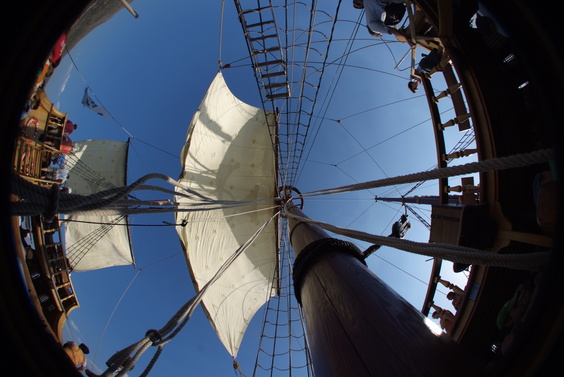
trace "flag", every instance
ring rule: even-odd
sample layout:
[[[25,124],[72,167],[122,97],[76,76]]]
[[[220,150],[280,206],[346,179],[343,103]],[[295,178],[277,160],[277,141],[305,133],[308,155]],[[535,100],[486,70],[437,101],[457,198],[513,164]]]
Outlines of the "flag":
[[[98,106],[94,101],[89,95],[88,92],[88,88],[85,88],[84,97],[83,95],[82,104],[85,106],[89,108],[98,114],[105,117],[112,118],[108,111],[102,106]]]

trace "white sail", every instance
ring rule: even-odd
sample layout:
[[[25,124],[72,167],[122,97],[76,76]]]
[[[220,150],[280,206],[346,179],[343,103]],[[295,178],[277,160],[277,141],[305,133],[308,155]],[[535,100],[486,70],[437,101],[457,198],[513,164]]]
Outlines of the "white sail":
[[[74,270],[79,271],[85,271],[114,266],[133,264],[133,258],[127,217],[116,218],[116,216],[93,216],[73,215],[70,222],[66,223],[65,238],[67,250],[67,256]],[[73,142],[73,153],[67,157],[67,168],[69,172],[67,186],[71,188],[73,194],[88,195],[114,187],[121,187],[126,185],[126,175],[128,148],[129,142],[105,140],[88,140]],[[114,224],[105,226],[101,224]]]
[[[212,199],[242,201],[265,200],[238,208],[177,214],[177,223],[187,219],[186,227],[177,227],[179,236],[182,241],[195,286],[199,289],[210,280],[226,259],[276,212],[273,198],[276,194],[275,157],[266,116],[271,117],[275,115],[241,102],[230,91],[222,76],[219,72],[212,83],[192,120],[182,152],[183,171],[179,179],[181,183]],[[254,314],[272,296],[277,256],[276,224],[272,222],[257,239],[204,295],[203,306],[210,321],[218,336],[230,354],[235,357],[247,326]],[[182,204],[190,201],[179,196],[175,199]]]

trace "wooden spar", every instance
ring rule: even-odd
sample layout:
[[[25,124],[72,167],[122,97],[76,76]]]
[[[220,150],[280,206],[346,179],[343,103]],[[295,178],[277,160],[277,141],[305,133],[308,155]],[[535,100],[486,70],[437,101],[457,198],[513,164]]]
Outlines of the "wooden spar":
[[[435,205],[442,204],[438,196],[422,196],[406,197],[394,198],[380,197],[376,196],[375,201],[397,202],[404,203],[422,204]],[[446,197],[446,203],[450,203],[454,204],[459,203],[459,196],[450,195]]]
[[[123,5],[134,17],[134,18],[138,18],[139,17],[137,13],[132,7],[126,0],[120,0],[120,1]]]
[[[319,376],[453,376],[479,376],[486,375],[482,365],[467,354],[447,334],[435,335],[426,324],[427,319],[405,300],[393,291],[366,267],[362,254],[352,243],[331,238],[326,232],[312,225],[293,218],[291,214],[306,217],[296,206],[289,202],[287,208],[291,242],[296,260],[294,267],[294,286],[296,297],[304,310],[315,374]]]

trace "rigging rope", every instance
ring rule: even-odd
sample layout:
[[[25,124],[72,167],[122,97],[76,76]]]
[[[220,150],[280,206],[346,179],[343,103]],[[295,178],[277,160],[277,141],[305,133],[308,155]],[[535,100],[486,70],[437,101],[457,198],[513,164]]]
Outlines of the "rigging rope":
[[[433,243],[421,243],[390,237],[385,237],[338,227],[325,223],[298,216],[286,211],[287,216],[317,225],[322,228],[344,236],[355,238],[375,244],[388,246],[413,253],[449,260],[455,262],[471,264],[478,264],[526,270],[537,270],[548,261],[551,252],[541,252],[537,253],[512,255],[491,253],[476,249],[456,245]],[[410,183],[425,180],[444,178],[458,175],[521,167],[547,162],[553,158],[553,151],[548,149],[527,153],[490,159],[458,166],[436,169],[429,171],[391,178],[383,179],[364,183],[305,193],[302,197],[332,194],[405,183]]]
[[[224,13],[225,1],[223,0],[221,2],[220,20],[219,25],[219,51],[218,53],[219,57],[219,61],[218,63],[220,68],[222,67],[222,63],[223,37],[223,21]]]
[[[71,245],[67,245],[66,254],[70,265],[72,269],[75,269],[88,252],[95,246],[97,242],[104,238],[114,227],[115,225],[121,223],[125,218],[124,214],[115,218],[110,222],[104,224],[94,230],[90,233],[83,236]],[[68,219],[64,222],[73,221]],[[122,223],[122,225],[129,225],[126,223]]]
[[[131,356],[130,360],[116,376],[117,377],[123,376],[136,362],[147,349],[152,346],[156,346],[157,350],[149,364],[140,376],[144,377],[148,374],[156,362],[162,351],[164,345],[171,341],[187,323],[196,308],[202,300],[204,295],[209,287],[213,285],[243,252],[248,249],[251,245],[258,237],[278,215],[278,211],[266,222],[244,243],[234,252],[218,270],[214,276],[187,302],[182,306],[160,330],[149,330],[141,340],[115,353],[107,362],[109,366],[104,375],[117,371],[127,358]]]
[[[550,148],[536,151],[474,162],[456,166],[441,168],[400,176],[387,178],[361,183],[320,190],[313,191],[303,194],[304,197],[324,195],[356,191],[373,188],[390,186],[398,184],[411,183],[427,180],[446,178],[461,175],[514,168],[523,167],[546,162],[554,158],[554,152]]]
[[[390,136],[369,147],[364,149],[364,150],[352,155],[341,161],[337,164],[341,164],[361,154],[366,152],[371,149],[388,141],[396,137],[426,123],[427,122],[431,121],[431,117],[426,119],[420,122]],[[440,113],[442,114],[451,110],[453,109],[451,108]],[[357,114],[353,114],[353,116],[355,115]],[[381,107],[383,106],[378,106]]]
[[[118,206],[110,211],[113,213],[149,213],[186,212],[216,209],[244,205],[249,202],[214,201],[182,185],[166,175],[155,173],[146,175],[129,186],[111,189],[87,196],[72,194],[60,193],[56,184],[49,189],[38,186],[22,178],[12,171],[11,192],[19,197],[20,201],[11,203],[11,215],[34,215],[44,213],[52,215],[56,213],[78,213],[88,210],[90,214],[99,213],[93,211],[110,206]],[[315,191],[303,194],[303,197],[324,195],[354,191],[434,179],[446,178],[459,175],[520,167],[546,162],[553,158],[553,151],[549,149],[537,151],[475,162],[457,166],[442,168],[401,176],[388,178],[362,183]],[[151,179],[161,179],[185,191],[174,191],[175,195],[191,198],[196,197],[200,202],[184,206],[172,203],[164,208],[129,208],[134,205],[155,205],[155,201],[124,200],[132,191],[146,189],[161,190],[172,193],[173,191],[155,186],[146,186],[142,184]],[[101,210],[106,215],[108,210]]]
[[[96,351],[94,355],[93,362],[95,362],[97,355],[99,349],[101,345],[111,321],[113,318],[117,310],[123,299],[139,275],[141,271],[141,269],[139,269],[133,277],[125,289],[120,297],[108,319],[100,337],[98,344],[96,348]]]
[[[307,161],[321,129],[325,115],[329,109],[338,85],[347,62],[350,56],[354,41],[359,29],[360,24],[359,20],[363,17],[361,13],[357,22],[347,42],[346,52],[334,61],[339,61],[337,72],[334,74],[331,82],[336,81],[336,82],[333,86],[330,82],[329,86],[333,88],[332,92],[326,94],[321,105],[323,115],[311,142],[308,149],[305,160]],[[298,180],[305,166],[301,164],[302,168],[297,177]],[[329,63],[331,66],[334,62]]]
[[[293,296],[292,281],[292,268],[294,259],[289,239],[287,219],[280,218],[280,233],[279,270],[277,274],[278,282],[278,294],[267,301],[262,322],[262,326],[253,373],[253,377],[258,375],[263,371],[271,371],[278,370],[289,371],[290,376],[293,372],[301,376],[312,376],[309,349],[306,334],[304,313]]]
[[[522,254],[500,254],[488,252],[473,248],[456,245],[437,243],[422,243],[398,238],[375,235],[364,232],[339,227],[322,222],[299,216],[290,212],[286,211],[286,215],[304,222],[310,223],[340,235],[351,237],[378,245],[383,245],[406,251],[412,253],[437,258],[445,259],[454,262],[477,265],[484,265],[501,267],[514,269],[535,271],[539,269],[547,263],[550,257],[551,252],[541,252]]]
[[[137,138],[116,119],[102,103],[90,86],[80,71],[70,52],[65,46],[65,50],[71,62],[81,79],[92,94],[96,100],[100,107],[104,108],[111,119],[132,139],[136,140],[173,157],[180,159],[180,157],[171,153],[164,149],[158,147],[143,140]]]
[[[130,185],[106,190],[86,196],[60,192],[56,183],[50,188],[41,187],[26,180],[13,171],[10,182],[11,192],[19,197],[20,201],[11,203],[11,214],[16,215],[35,215],[55,210],[59,213],[79,213],[83,211],[90,211],[89,214],[94,214],[93,210],[110,207],[117,206],[118,210],[112,210],[111,214],[120,213],[119,206],[144,204],[161,206],[159,201],[141,201],[124,199],[132,192],[136,190],[156,190],[199,201],[193,204],[194,208],[207,205],[216,205],[216,207],[223,205],[233,206],[240,205],[245,202],[216,201],[208,198],[185,186],[165,175],[158,173],[147,174]],[[160,179],[182,190],[183,191],[174,191],[156,186],[144,185],[144,183],[153,179]],[[129,213],[170,212],[176,207],[176,203],[171,203],[170,208],[151,208],[146,212],[142,209],[129,209]],[[178,212],[191,211],[195,209],[179,208]],[[107,214],[103,209],[100,213]]]

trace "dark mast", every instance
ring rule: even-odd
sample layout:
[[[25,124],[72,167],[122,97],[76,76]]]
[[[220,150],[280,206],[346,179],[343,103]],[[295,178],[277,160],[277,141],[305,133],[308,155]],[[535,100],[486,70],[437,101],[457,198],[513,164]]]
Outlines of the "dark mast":
[[[361,251],[352,243],[332,238],[320,228],[288,216],[291,243],[295,254],[294,277],[295,296],[304,310],[314,368],[317,376],[450,376],[454,373],[463,376],[477,376],[485,373],[480,364],[464,353],[459,346],[446,335],[434,335],[425,323],[427,319],[405,300],[392,290],[367,268]],[[306,217],[299,208],[289,203],[288,213]]]

